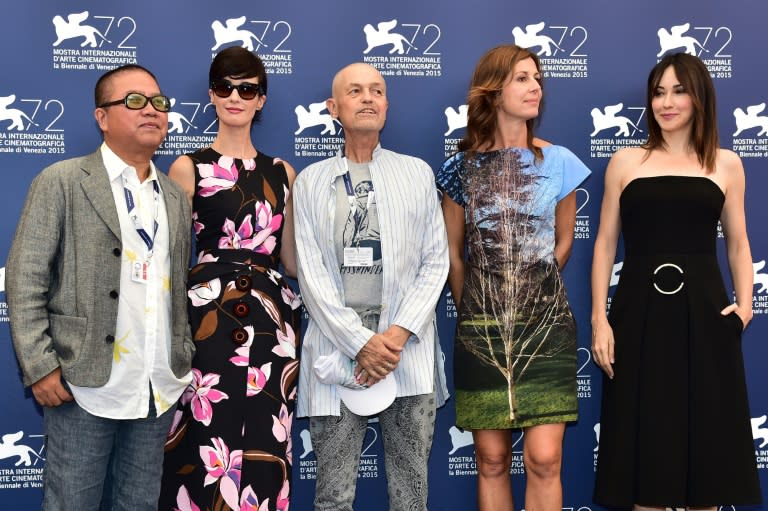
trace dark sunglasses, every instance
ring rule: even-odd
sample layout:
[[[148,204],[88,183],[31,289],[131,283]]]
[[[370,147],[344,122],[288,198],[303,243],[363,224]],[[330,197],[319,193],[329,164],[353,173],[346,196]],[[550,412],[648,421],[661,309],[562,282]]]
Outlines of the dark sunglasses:
[[[150,103],[156,111],[163,112],[169,112],[171,109],[170,99],[166,96],[162,95],[157,95],[150,97],[148,97],[140,93],[129,93],[125,98],[105,103],[98,106],[100,108],[104,108],[121,104],[124,104],[128,109],[135,110],[140,110],[146,107],[147,103]]]
[[[233,90],[237,89],[240,98],[244,100],[249,100],[253,99],[257,96],[262,94],[262,90],[260,85],[246,82],[238,85],[234,85],[225,80],[213,81],[210,84],[210,88],[217,97],[226,98],[230,96]]]

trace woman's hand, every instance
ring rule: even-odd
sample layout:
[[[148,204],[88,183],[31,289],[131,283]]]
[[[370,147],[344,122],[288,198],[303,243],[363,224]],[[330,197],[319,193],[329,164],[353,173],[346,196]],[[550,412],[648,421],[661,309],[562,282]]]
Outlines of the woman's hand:
[[[615,362],[614,353],[615,342],[612,329],[607,320],[603,320],[593,325],[592,332],[592,355],[595,363],[606,373],[608,377],[612,379],[614,375],[613,366],[611,365]]]
[[[735,311],[742,323],[744,329],[746,329],[747,324],[751,321],[753,314],[751,307],[742,307],[737,303],[733,303],[721,310],[721,316],[726,316]]]

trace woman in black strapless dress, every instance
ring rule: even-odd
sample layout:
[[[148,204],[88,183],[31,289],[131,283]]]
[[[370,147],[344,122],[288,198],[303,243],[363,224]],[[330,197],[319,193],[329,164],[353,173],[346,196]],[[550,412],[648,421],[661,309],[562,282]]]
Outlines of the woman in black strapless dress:
[[[613,156],[606,171],[600,226],[595,245],[592,276],[593,357],[605,372],[595,501],[606,506],[637,509],[675,507],[699,508],[759,503],[761,497],[751,432],[740,335],[752,317],[752,263],[744,216],[744,172],[740,159],[733,152],[718,148],[714,90],[709,73],[701,60],[684,53],[666,56],[651,72],[648,82],[649,139],[643,147],[620,150]],[[720,273],[717,257],[718,219],[722,226],[736,301],[732,304]],[[606,315],[607,297],[620,232],[624,239],[624,257],[619,283]]]

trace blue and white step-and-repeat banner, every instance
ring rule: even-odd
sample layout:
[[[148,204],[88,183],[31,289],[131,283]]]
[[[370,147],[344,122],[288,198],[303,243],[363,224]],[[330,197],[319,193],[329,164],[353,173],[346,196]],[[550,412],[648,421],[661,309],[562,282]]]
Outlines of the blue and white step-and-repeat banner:
[[[563,0],[524,3],[501,0],[352,2],[341,0],[284,2],[232,0],[226,2],[164,1],[39,0],[3,3],[0,21],[2,76],[0,80],[0,166],[5,173],[0,186],[0,386],[0,499],[6,509],[34,509],[39,506],[45,455],[41,410],[22,385],[11,343],[4,289],[4,263],[27,189],[34,176],[51,162],[88,153],[99,143],[92,93],[95,80],[106,70],[125,63],[140,63],[157,74],[163,91],[172,99],[169,134],[155,161],[164,170],[179,155],[210,144],[218,127],[207,94],[207,70],[213,55],[221,48],[238,44],[259,53],[269,71],[269,95],[262,122],[252,130],[258,149],[285,158],[299,169],[335,153],[343,139],[343,127],[332,120],[324,106],[334,73],[349,62],[364,61],[378,68],[387,80],[390,109],[382,140],[384,147],[421,157],[436,168],[453,152],[466,124],[466,90],[477,58],[494,45],[514,42],[538,52],[543,66],[546,105],[538,135],[572,150],[587,163],[594,173],[579,189],[574,250],[564,274],[578,325],[580,419],[567,427],[563,463],[564,508],[582,511],[601,509],[591,501],[595,460],[599,447],[599,403],[602,375],[590,359],[590,316],[589,271],[606,163],[616,148],[642,143],[647,134],[644,88],[648,71],[666,50],[687,51],[703,58],[717,87],[721,145],[742,155],[747,177],[746,209],[754,263],[754,319],[743,339],[748,378],[754,444],[764,492],[768,497],[768,393],[763,372],[768,362],[768,233],[764,225],[768,179],[768,74],[765,35],[768,5],[764,0],[645,1]],[[438,412],[430,469],[430,510],[474,509],[476,468],[471,435],[455,428],[452,401]],[[359,470],[358,509],[386,510],[386,486],[379,425],[370,423]],[[305,419],[293,423],[293,510],[310,510],[317,468]],[[452,370],[451,347],[456,311],[448,291],[438,305],[439,327],[449,375]],[[517,507],[521,509],[524,480],[521,432],[515,432],[513,470]],[[621,254],[611,284],[619,280]],[[712,438],[711,451],[721,448],[717,438]]]

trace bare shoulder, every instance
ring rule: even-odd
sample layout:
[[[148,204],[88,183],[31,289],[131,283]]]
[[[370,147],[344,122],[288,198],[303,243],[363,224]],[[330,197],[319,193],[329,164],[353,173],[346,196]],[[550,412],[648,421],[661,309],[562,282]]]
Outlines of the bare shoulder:
[[[646,152],[644,149],[633,147],[627,147],[618,150],[614,153],[609,161],[606,171],[606,178],[611,177],[618,178],[622,181],[628,181],[638,170],[643,161]]]
[[[193,161],[188,155],[182,155],[173,162],[169,169],[168,175],[184,192],[191,204],[195,188],[195,166]]]
[[[541,139],[537,137],[534,137],[533,142],[534,146],[540,147],[542,148],[547,147],[553,145],[551,142]]]
[[[191,158],[187,155],[181,155],[173,162],[169,168],[169,176],[171,173],[180,174],[178,173],[187,174],[193,174],[194,170],[194,163]]]
[[[296,177],[296,172],[293,166],[289,163],[281,158],[275,157],[272,163],[276,165],[281,165],[284,167],[289,183],[293,183]]]
[[[611,164],[623,166],[639,166],[647,154],[647,150],[640,147],[624,147],[615,152],[611,158]]]
[[[716,167],[718,171],[722,170],[729,174],[735,172],[739,172],[743,173],[743,165],[739,156],[733,151],[728,149],[720,148],[718,151],[716,161]]]
[[[743,165],[739,156],[734,152],[730,150],[721,148],[718,151],[716,159],[716,171],[713,178],[724,190],[727,197],[730,191],[734,191],[738,195],[743,194],[745,183],[745,175]]]

